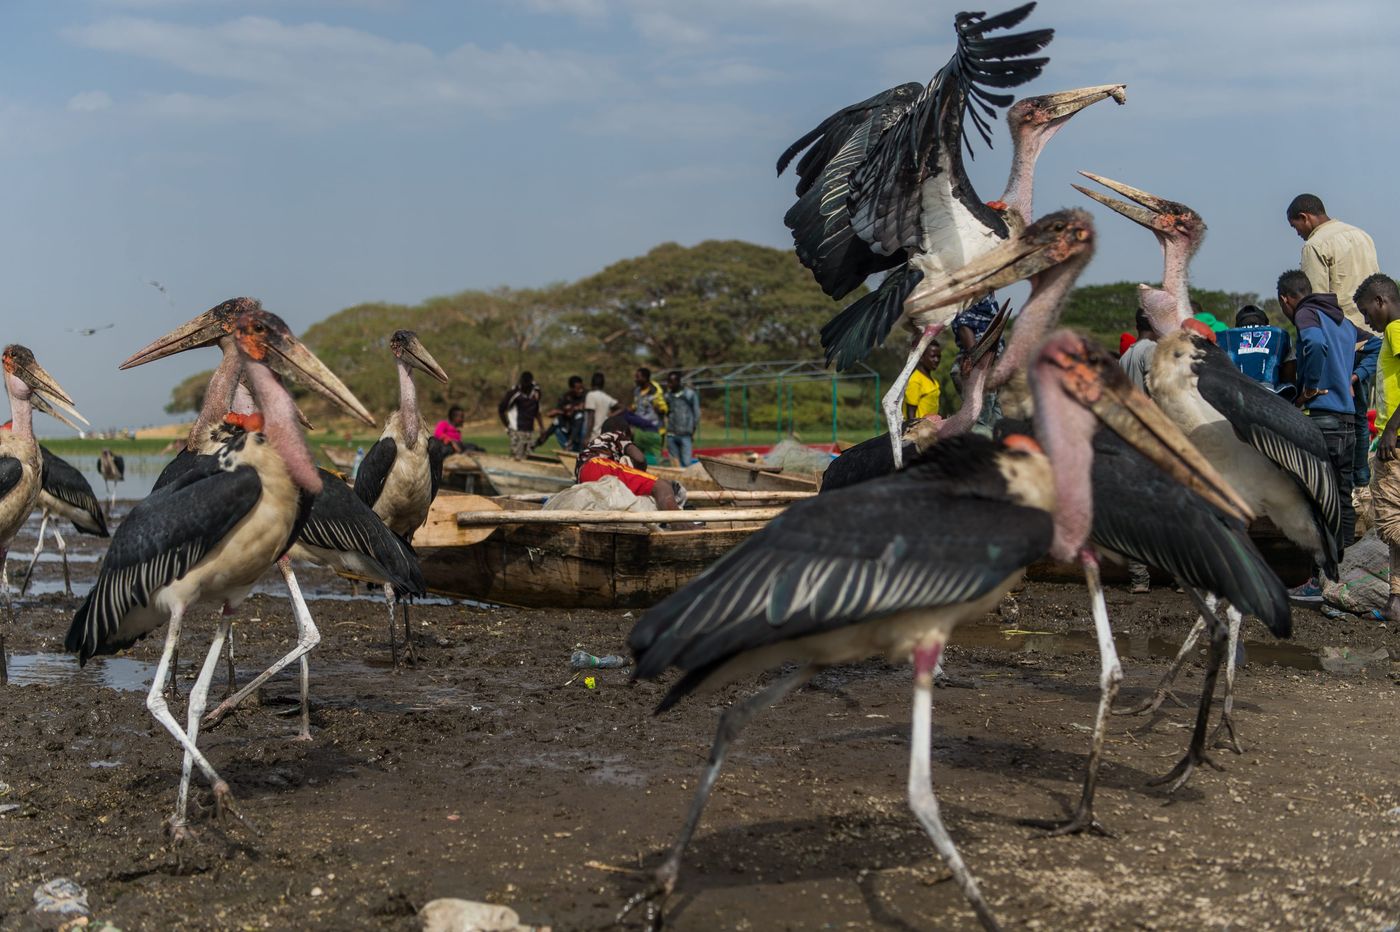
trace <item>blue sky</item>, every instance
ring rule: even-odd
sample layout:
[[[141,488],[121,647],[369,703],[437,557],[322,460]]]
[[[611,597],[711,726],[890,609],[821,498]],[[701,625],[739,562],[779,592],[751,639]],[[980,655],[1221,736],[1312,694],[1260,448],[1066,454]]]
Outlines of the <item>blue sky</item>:
[[[576,278],[662,242],[734,237],[786,248],[791,181],[773,177],[776,154],[833,110],[900,81],[927,81],[949,55],[953,4],[920,0],[485,0],[454,2],[418,0],[5,0],[0,3],[0,339],[30,345],[97,426],[158,423],[171,384],[213,360],[195,356],[118,374],[115,363],[154,336],[231,295],[255,295],[298,329],[360,300],[412,301],[461,289],[535,285]],[[1044,0],[1027,25],[1057,28],[1047,72],[1023,94],[1126,81],[1129,105],[1096,104],[1054,139],[1037,172],[1037,213],[1086,201],[1067,186],[1083,167],[1191,204],[1212,228],[1192,275],[1204,287],[1268,291],[1279,271],[1297,264],[1300,243],[1281,217],[1288,199],[1306,189],[1323,196],[1333,215],[1369,229],[1387,268],[1400,232],[1393,210],[1399,20],[1384,3],[1233,3]],[[1085,281],[1156,279],[1161,262],[1149,236],[1097,209],[1101,245]],[[993,152],[979,151],[972,175],[985,199],[1000,194],[1010,155],[1003,128]],[[85,338],[68,329],[111,323],[116,327]]]

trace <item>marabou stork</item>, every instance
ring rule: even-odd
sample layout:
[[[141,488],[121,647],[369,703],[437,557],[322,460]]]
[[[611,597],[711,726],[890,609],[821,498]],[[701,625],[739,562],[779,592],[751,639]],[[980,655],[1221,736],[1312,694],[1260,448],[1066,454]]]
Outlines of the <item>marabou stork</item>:
[[[1150,563],[1170,571],[1198,605],[1222,597],[1261,618],[1274,634],[1286,638],[1292,631],[1286,591],[1234,515],[1250,515],[1245,500],[1237,496],[1224,509],[1157,471],[1113,434],[1102,430],[1096,438],[1092,478],[1095,506],[1090,544],[1078,555],[1086,577],[1101,659],[1100,696],[1082,796],[1073,816],[1064,822],[1032,822],[1060,834],[1090,830],[1105,832],[1093,815],[1092,803],[1110,711],[1122,677],[1099,576],[1101,556]],[[1049,215],[1017,239],[985,255],[963,270],[931,280],[925,301],[957,303],[1033,275],[1064,275],[1060,265],[1037,274],[1036,268],[1048,260],[1035,253],[1027,254],[1028,245],[1039,244],[1050,256],[1068,256],[1075,240],[1092,240],[1092,221],[1083,211],[1071,210]],[[1057,323],[1062,305],[1057,302],[1029,301],[1019,318],[1008,347],[993,372],[990,383],[998,388],[1026,365],[1032,350]],[[1203,754],[1215,678],[1211,667],[1188,751],[1176,768],[1158,782],[1171,784],[1171,792],[1182,786]],[[1058,241],[1032,235],[1040,227],[1047,235],[1062,230]]]
[[[1255,513],[1267,517],[1295,544],[1309,554],[1326,575],[1336,579],[1342,507],[1338,487],[1321,433],[1299,409],[1239,371],[1190,312],[1188,264],[1203,240],[1206,227],[1199,214],[1187,206],[1087,172],[1085,176],[1132,200],[1132,204],[1076,185],[1080,191],[1153,232],[1164,254],[1163,288],[1139,287],[1139,299],[1159,342],[1147,380],[1152,397],[1229,480]],[[1232,717],[1235,655],[1241,618],[1240,606],[1227,605],[1228,643],[1224,708],[1212,743],[1241,752]],[[1159,706],[1185,656],[1208,623],[1214,639],[1218,622],[1213,612],[1197,621],[1176,660],[1151,698],[1133,711],[1146,711]]]
[[[445,384],[450,380],[413,331],[399,330],[392,335],[389,345],[395,358],[400,390],[400,408],[388,416],[383,434],[367,453],[356,472],[354,493],[379,516],[390,530],[411,544],[413,534],[426,521],[431,504],[441,483],[444,454],[440,443],[434,444],[429,427],[419,411],[412,370],[417,368]],[[386,582],[385,591],[390,603],[389,638],[394,669],[400,666],[392,610],[393,596],[391,588]],[[410,627],[409,610],[406,604],[403,609],[407,647],[411,663],[415,658]]]
[[[958,269],[1031,223],[1034,166],[1045,144],[1075,113],[1106,97],[1125,102],[1125,84],[1096,86],[1019,101],[1008,114],[1014,148],[1010,177],[1001,201],[983,204],[963,169],[960,146],[972,147],[963,121],[969,118],[983,139],[990,144],[989,116],[1013,98],[989,89],[1015,87],[1037,77],[1049,59],[1030,57],[1051,42],[1054,30],[1044,29],[994,37],[989,34],[1019,25],[1036,5],[1029,3],[988,19],[981,13],[958,13],[954,22],[958,40],[954,55],[926,86],[906,83],[836,112],[784,151],[777,164],[779,175],[801,150],[811,147],[796,165],[798,201],[783,218],[793,234],[797,254],[829,296],[840,299],[862,284],[872,273],[889,270],[880,286],[836,315],[821,331],[828,360],[845,369],[880,344],[901,319],[923,333],[883,402],[896,464],[903,461],[898,439],[900,401],[907,381],[928,342],[949,325],[960,307],[941,307],[932,312],[918,312],[909,305],[923,276]]]
[[[124,458],[120,455],[114,454],[109,448],[105,448],[101,451],[97,464],[98,472],[103,478],[108,496],[108,514],[115,505],[116,489],[116,484],[124,480]]]
[[[36,406],[45,410],[60,409],[82,421],[71,398],[36,360],[31,350],[19,344],[10,344],[0,357],[11,406],[11,430],[0,432],[0,567],[5,564],[9,548],[36,505],[41,491],[42,458],[32,430],[32,413]],[[0,596],[5,604],[7,626],[13,623],[13,607],[7,581],[0,581]],[[4,628],[0,627],[0,684],[8,683],[7,660],[4,643]]]
[[[322,486],[300,429],[291,396],[281,384],[278,373],[300,379],[367,424],[374,424],[370,415],[340,380],[297,340],[282,320],[249,301],[233,322],[233,338],[264,418],[263,431],[239,435],[213,456],[202,456],[178,479],[136,505],[116,531],[93,588],[73,618],[65,644],[84,664],[91,656],[118,652],[167,622],[165,644],[146,702],[154,717],[177,739],[185,753],[175,812],[170,823],[175,840],[185,837],[188,788],[192,765],[197,765],[212,784],[218,813],[232,811],[232,792],[197,747],[198,731],[214,669],[229,626],[228,615],[292,543],[312,499]],[[200,601],[224,606],[206,661],[190,694],[187,727],[183,730],[169,710],[162,691],[186,613]]]
[[[1232,493],[1173,425],[1130,385],[1111,357],[1065,331],[1047,340],[1031,367],[1037,421],[1048,457],[1029,437],[1008,438],[1001,444],[971,434],[938,442],[909,468],[796,504],[690,584],[646,613],[629,636],[638,678],[656,678],[673,665],[685,673],[657,707],[659,714],[702,685],[721,685],[745,674],[795,660],[800,668],[725,712],[686,823],[650,887],[630,900],[624,911],[646,901],[654,923],[657,901],[672,892],[682,858],[732,741],[749,718],[804,683],[823,667],[878,654],[915,657],[915,697],[909,783],[910,804],[986,928],[996,928],[995,919],[942,824],[930,781],[930,690],[934,668],[950,630],[961,621],[980,617],[997,604],[1029,563],[1048,552],[1062,560],[1075,559],[1086,546],[1092,522],[1091,460],[1097,418],[1182,482],[1191,482],[1229,509]],[[1091,249],[1091,241],[1060,266],[1064,272],[1038,276],[1030,302],[1063,300]]]
[[[37,505],[42,511],[37,543],[27,569],[21,588],[21,596],[27,591],[42,548],[50,518],[55,518],[53,533],[62,561],[66,596],[72,596],[71,576],[66,554],[66,543],[57,525],[58,520],[67,519],[78,532],[102,538],[110,537],[101,505],[91,486],[81,472],[65,460],[41,446],[42,470],[40,492]]]

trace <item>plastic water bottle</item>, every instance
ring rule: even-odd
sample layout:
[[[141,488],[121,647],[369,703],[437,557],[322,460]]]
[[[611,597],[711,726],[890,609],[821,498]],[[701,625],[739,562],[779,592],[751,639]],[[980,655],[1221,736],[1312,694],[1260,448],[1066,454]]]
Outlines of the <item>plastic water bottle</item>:
[[[610,655],[599,657],[582,650],[577,650],[571,655],[570,666],[574,669],[599,668],[622,668],[630,665],[630,661],[625,657],[617,655]]]

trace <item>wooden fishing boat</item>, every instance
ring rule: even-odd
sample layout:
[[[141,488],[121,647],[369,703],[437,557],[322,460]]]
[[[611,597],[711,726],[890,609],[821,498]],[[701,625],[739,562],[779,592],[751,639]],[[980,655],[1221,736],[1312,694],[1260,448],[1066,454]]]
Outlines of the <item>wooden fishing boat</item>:
[[[522,461],[506,456],[483,453],[465,453],[448,457],[444,462],[444,485],[452,489],[486,495],[505,495],[542,492],[551,494],[573,485],[573,475],[556,460],[527,459]]]
[[[818,484],[815,478],[781,473],[780,470],[766,469],[759,465],[731,459],[701,455],[697,457],[711,477],[721,488],[733,491],[817,491]]]
[[[443,595],[525,607],[580,608],[646,608],[680,588],[765,524],[763,520],[729,520],[665,530],[652,523],[562,523],[484,527],[460,527],[458,513],[500,509],[540,513],[538,504],[508,500],[494,500],[443,489],[435,500],[427,524],[414,535],[414,543],[429,590]],[[674,513],[656,513],[655,521]]]
[[[698,474],[700,472],[693,469],[689,470],[648,464],[646,471],[658,478],[680,482],[689,491],[722,491],[722,487],[709,476]],[[574,473],[578,454],[566,451],[558,451],[557,456],[571,477]]]

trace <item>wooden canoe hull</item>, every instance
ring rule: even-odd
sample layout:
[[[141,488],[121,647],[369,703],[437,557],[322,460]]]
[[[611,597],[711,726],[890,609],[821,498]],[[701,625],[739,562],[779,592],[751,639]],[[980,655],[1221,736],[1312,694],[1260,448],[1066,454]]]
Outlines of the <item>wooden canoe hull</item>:
[[[521,462],[510,457],[491,454],[472,453],[452,456],[444,463],[444,483],[450,487],[484,494],[508,495],[534,493],[556,493],[572,485],[573,477],[560,463],[528,459]]]
[[[817,480],[808,478],[786,475],[778,472],[762,469],[747,463],[715,457],[701,456],[697,457],[711,477],[722,489],[733,491],[817,491]]]

